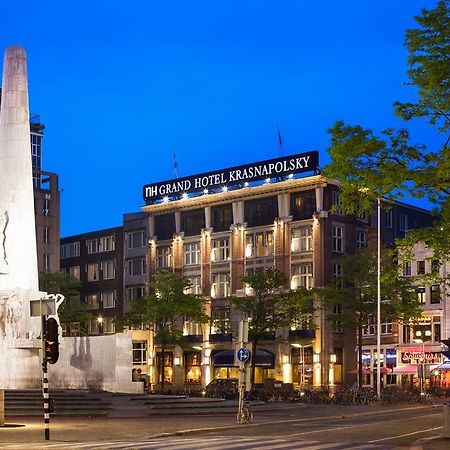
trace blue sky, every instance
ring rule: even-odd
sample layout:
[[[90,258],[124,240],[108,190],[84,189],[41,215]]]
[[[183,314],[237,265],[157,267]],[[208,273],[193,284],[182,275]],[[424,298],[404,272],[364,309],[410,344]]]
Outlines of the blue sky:
[[[327,162],[328,128],[339,119],[378,130],[391,126],[405,126],[392,115],[392,101],[414,98],[414,90],[406,85],[406,51],[404,47],[404,30],[415,26],[414,16],[424,7],[432,8],[436,2],[425,0],[333,1],[327,0],[229,1],[215,2],[207,1],[185,2],[122,1],[32,2],[24,0],[17,11],[11,1],[2,6],[2,24],[0,31],[2,50],[12,44],[22,45],[27,50],[31,112],[38,113],[46,127],[43,148],[43,168],[59,173],[61,190],[61,235],[65,236],[120,225],[123,213],[138,211],[143,202],[141,189],[144,184],[174,178],[173,151],[175,147],[180,177],[279,156],[276,126],[281,130],[285,154],[318,149],[322,167]],[[442,139],[425,125],[408,123],[414,141],[435,147]]]

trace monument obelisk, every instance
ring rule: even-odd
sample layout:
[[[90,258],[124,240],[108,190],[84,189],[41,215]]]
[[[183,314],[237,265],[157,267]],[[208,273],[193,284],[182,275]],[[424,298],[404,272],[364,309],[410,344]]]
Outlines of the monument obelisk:
[[[27,69],[27,61],[24,49],[18,46],[12,46],[6,49],[4,57],[0,116],[0,345],[0,387],[26,387],[33,383],[35,377],[39,375],[39,359],[33,340],[40,334],[40,318],[30,317],[30,300],[37,300],[44,294],[38,291],[38,273],[31,158]]]

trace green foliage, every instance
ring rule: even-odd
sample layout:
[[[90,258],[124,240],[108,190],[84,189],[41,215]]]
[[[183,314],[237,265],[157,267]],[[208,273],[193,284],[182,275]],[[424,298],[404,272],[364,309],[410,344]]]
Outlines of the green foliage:
[[[47,272],[41,272],[39,275],[39,287],[42,291],[53,294],[60,294],[64,295],[65,299],[58,312],[61,323],[66,325],[68,329],[68,333],[70,336],[70,330],[76,330],[81,333],[85,333],[86,331],[83,325],[92,319],[92,315],[87,304],[79,300],[79,291],[81,284],[80,280],[65,272],[57,272],[53,273]]]
[[[421,240],[434,250],[436,256],[442,260],[450,256],[450,152],[448,147],[449,139],[448,134],[440,148],[432,149],[410,144],[408,132],[402,129],[397,131],[390,129],[384,130],[380,136],[375,136],[371,130],[365,129],[358,125],[352,126],[340,121],[328,130],[331,135],[331,144],[329,150],[331,162],[323,171],[324,175],[339,181],[342,189],[342,209],[349,213],[370,212],[374,201],[378,198],[396,199],[400,196],[407,194],[420,198],[428,198],[435,206],[436,220],[432,227],[411,232],[408,241],[403,245],[412,245]],[[419,119],[427,117],[431,125],[437,125],[439,131],[447,134],[450,126],[450,83],[449,79],[450,67],[450,38],[449,0],[440,0],[434,10],[423,9],[421,16],[415,17],[419,27],[406,32],[406,46],[409,52],[408,63],[408,74],[411,85],[417,89],[418,99],[416,103],[395,103],[395,113],[406,120]]]
[[[189,280],[174,273],[161,271],[156,273],[155,279],[150,285],[153,294],[134,300],[131,304],[131,309],[123,318],[120,323],[131,327],[152,330],[156,341],[162,344],[171,344],[176,343],[182,345],[183,341],[182,331],[176,327],[184,316],[198,323],[207,323],[209,319],[204,312],[205,301],[201,296],[192,294],[186,292],[190,285]]]

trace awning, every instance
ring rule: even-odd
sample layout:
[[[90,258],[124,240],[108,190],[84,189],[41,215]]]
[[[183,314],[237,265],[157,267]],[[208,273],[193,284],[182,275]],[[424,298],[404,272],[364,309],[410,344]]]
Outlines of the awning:
[[[402,365],[404,366],[400,366],[394,367],[393,372],[393,373],[404,374],[414,374],[418,372],[418,366],[416,365]]]
[[[235,360],[234,350],[223,350],[216,352],[213,356],[213,365],[216,367],[233,367]],[[257,367],[274,368],[275,359],[273,353],[262,349],[256,349],[256,359],[255,366]]]

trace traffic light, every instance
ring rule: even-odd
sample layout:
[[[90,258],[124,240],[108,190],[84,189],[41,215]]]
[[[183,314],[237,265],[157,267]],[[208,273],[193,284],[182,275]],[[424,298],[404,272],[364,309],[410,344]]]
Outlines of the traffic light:
[[[46,320],[45,346],[45,353],[46,359],[50,364],[54,364],[58,361],[59,355],[58,329],[58,324],[55,318],[50,318]]]
[[[445,357],[450,360],[450,339],[447,339],[439,341],[447,347],[447,349],[445,350],[441,350],[441,354]]]

